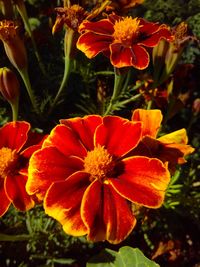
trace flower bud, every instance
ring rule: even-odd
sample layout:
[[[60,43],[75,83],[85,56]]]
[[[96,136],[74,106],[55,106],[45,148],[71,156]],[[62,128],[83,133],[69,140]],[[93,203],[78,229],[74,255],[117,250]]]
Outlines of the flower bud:
[[[0,91],[4,98],[11,103],[15,102],[16,100],[17,99],[18,99],[20,91],[19,90],[20,87],[19,82],[14,72],[13,72],[9,69],[5,67],[1,68],[0,69]]]
[[[193,103],[193,107],[192,108],[194,112],[195,116],[196,115],[200,113],[200,98],[196,98]]]
[[[24,43],[20,37],[18,32],[17,30],[18,26],[15,25],[13,21],[5,20],[1,21],[0,22],[0,38],[3,42],[5,51],[10,61],[13,65],[13,66],[19,70],[26,69],[27,67],[27,56],[26,49]]]

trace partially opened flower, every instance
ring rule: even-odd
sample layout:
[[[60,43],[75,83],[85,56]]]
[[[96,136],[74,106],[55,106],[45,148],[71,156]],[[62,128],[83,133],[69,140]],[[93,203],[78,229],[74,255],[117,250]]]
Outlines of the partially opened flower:
[[[79,29],[82,34],[79,38],[77,44],[77,48],[84,52],[88,58],[92,58],[101,52],[110,57],[111,64],[118,68],[132,66],[138,69],[145,69],[149,63],[149,55],[145,47],[152,47],[156,46],[161,38],[171,41],[173,38],[167,25],[149,22],[141,18],[123,17],[115,15],[109,15],[107,19],[103,19],[99,21],[95,22],[83,21],[79,28]]]
[[[59,221],[63,226],[65,232],[74,236],[78,236],[87,234],[89,240],[96,241],[107,240],[112,243],[118,243],[125,239],[135,226],[136,220],[132,208],[133,203],[145,206],[151,208],[159,208],[163,202],[165,191],[170,179],[168,170],[164,164],[159,160],[141,156],[126,157],[126,156],[132,149],[136,147],[140,140],[142,131],[140,122],[134,122],[115,116],[109,116],[103,117],[92,115],[81,118],[77,118],[65,120],[61,120],[61,124],[55,127],[45,141],[41,150],[34,153],[30,160],[29,171],[29,177],[26,187],[28,194],[37,194],[40,198],[44,197],[44,207],[46,213]]]
[[[27,67],[27,54],[25,46],[23,40],[20,38],[18,30],[18,26],[12,21],[8,20],[2,20],[4,21],[0,21],[0,41],[1,39],[4,45],[5,51],[10,61],[13,65],[16,68],[20,70],[28,68]]]
[[[142,140],[139,145],[136,149],[134,153],[144,155],[151,157],[160,159],[161,161],[169,163],[169,167],[173,172],[177,164],[181,164],[185,163],[185,156],[190,154],[195,150],[191,146],[187,144],[188,140],[187,134],[185,129],[181,129],[157,138],[158,131],[161,125],[162,115],[160,110],[149,110],[137,109],[133,111],[132,119],[134,122],[138,121],[143,123]]]
[[[28,195],[25,189],[25,185],[27,180],[27,170],[29,159],[33,152],[41,147],[40,141],[42,140],[43,136],[34,135],[34,133],[30,132],[30,124],[26,122],[22,121],[17,121],[8,123],[0,128],[0,203],[1,201],[0,210],[0,216],[4,215],[8,209],[11,203],[19,210],[22,211],[28,210],[34,206],[35,202],[33,197]]]

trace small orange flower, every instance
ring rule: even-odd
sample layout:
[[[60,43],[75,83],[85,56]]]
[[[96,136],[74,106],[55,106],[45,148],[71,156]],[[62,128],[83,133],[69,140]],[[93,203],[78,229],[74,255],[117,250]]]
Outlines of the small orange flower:
[[[187,145],[188,141],[187,134],[185,129],[181,129],[157,138],[157,134],[161,124],[162,119],[162,115],[160,110],[149,110],[137,109],[133,111],[132,119],[134,122],[138,121],[143,123],[143,127],[142,134],[143,138],[141,142],[133,154],[138,153],[150,157],[155,157],[159,159],[164,163],[169,162],[169,167],[173,172],[177,164],[182,164],[186,162],[184,157],[192,153],[195,150],[189,145]]]
[[[87,234],[89,240],[94,241],[107,240],[112,243],[118,243],[125,239],[135,226],[136,221],[132,208],[133,203],[139,204],[151,208],[159,208],[163,202],[165,191],[170,179],[169,173],[165,165],[159,160],[141,156],[126,157],[128,153],[137,146],[140,140],[142,131],[140,122],[134,122],[115,116],[100,117],[100,116],[91,115],[83,118],[78,118],[61,120],[61,124],[55,127],[45,141],[41,149],[34,153],[30,160],[29,171],[29,176],[26,187],[28,194],[37,194],[40,198],[44,197],[44,207],[46,213],[59,221],[63,226],[65,232],[74,236],[78,236]]]
[[[145,69],[149,63],[149,55],[147,51],[144,47],[152,47],[156,46],[161,38],[171,41],[172,37],[169,29],[166,25],[148,22],[141,18],[123,17],[115,15],[109,15],[107,19],[103,19],[99,21],[95,22],[83,21],[79,28],[80,32],[84,33],[79,38],[77,44],[77,48],[84,52],[88,58],[92,58],[101,52],[110,57],[111,64],[118,68],[132,66],[138,69]]]
[[[22,121],[8,123],[0,128],[0,197],[1,201],[0,210],[0,216],[4,215],[8,209],[11,203],[18,209],[21,211],[27,210],[33,207],[35,203],[33,198],[26,193],[25,186],[27,179],[27,171],[28,163],[29,159],[33,152],[40,148],[41,146],[39,143],[43,137],[36,135],[30,132],[30,124],[26,122]]]

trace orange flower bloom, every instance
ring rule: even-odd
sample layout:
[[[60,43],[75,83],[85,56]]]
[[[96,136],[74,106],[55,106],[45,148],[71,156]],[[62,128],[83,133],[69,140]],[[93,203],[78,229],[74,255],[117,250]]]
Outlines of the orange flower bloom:
[[[83,21],[79,28],[80,32],[84,32],[79,38],[77,44],[77,48],[84,52],[88,58],[92,58],[101,52],[110,57],[111,64],[118,68],[132,66],[138,69],[145,69],[149,63],[149,55],[144,47],[152,47],[156,46],[161,38],[163,38],[169,41],[173,39],[172,38],[170,31],[166,25],[148,22],[141,18],[123,17],[115,15],[109,15],[107,19],[103,19],[99,21],[95,22]]]
[[[156,159],[140,156],[127,157],[126,155],[134,148],[135,148],[140,140],[142,131],[140,122],[134,122],[115,116],[100,117],[100,116],[91,115],[83,118],[78,118],[61,120],[61,124],[55,127],[45,141],[41,149],[34,153],[30,160],[29,171],[29,176],[26,187],[28,194],[36,194],[44,198],[44,207],[46,213],[59,221],[63,226],[65,232],[74,236],[78,236],[87,234],[89,240],[94,241],[107,240],[112,243],[118,243],[125,239],[135,226],[136,220],[132,208],[132,203],[138,204],[152,208],[159,208],[163,202],[165,191],[170,179],[168,171],[163,163]]]
[[[8,209],[11,203],[18,209],[22,211],[28,210],[33,207],[35,203],[32,197],[27,194],[25,189],[25,185],[27,180],[27,171],[28,163],[29,159],[33,152],[40,148],[42,146],[38,143],[42,140],[42,136],[35,135],[30,132],[30,124],[21,120],[16,122],[11,122],[0,128],[0,197],[1,201],[0,210],[0,216],[4,215]]]
[[[195,150],[189,145],[187,145],[188,141],[187,134],[185,129],[181,129],[157,138],[156,137],[161,124],[162,119],[162,115],[160,110],[149,110],[137,109],[133,111],[132,119],[134,122],[138,121],[143,123],[143,127],[142,134],[143,138],[141,142],[134,152],[134,155],[138,153],[150,157],[155,157],[159,159],[163,162],[169,162],[169,167],[173,172],[177,164],[182,164],[186,162],[184,157],[189,154],[190,154]]]

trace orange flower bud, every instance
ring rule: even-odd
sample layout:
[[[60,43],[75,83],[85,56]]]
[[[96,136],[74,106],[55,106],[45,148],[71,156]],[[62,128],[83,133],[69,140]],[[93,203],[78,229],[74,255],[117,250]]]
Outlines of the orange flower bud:
[[[21,70],[27,68],[27,56],[26,49],[24,43],[20,37],[17,30],[18,26],[15,25],[13,21],[5,20],[1,21],[0,22],[0,38],[3,42],[5,50],[6,53],[10,61],[13,65],[13,66],[19,70]]]
[[[4,68],[0,68],[0,91],[4,98],[8,101],[12,103],[16,101],[16,100],[19,96],[19,89],[20,87],[19,82],[14,72],[13,72],[9,69],[5,67]]]

